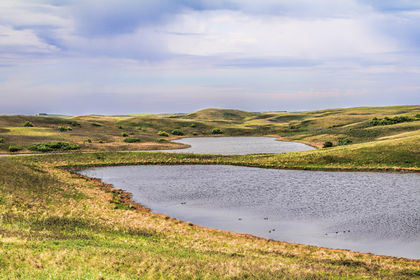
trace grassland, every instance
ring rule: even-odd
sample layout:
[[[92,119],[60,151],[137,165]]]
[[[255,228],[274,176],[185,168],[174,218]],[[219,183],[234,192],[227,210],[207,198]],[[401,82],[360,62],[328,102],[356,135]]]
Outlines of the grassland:
[[[77,175],[72,171],[89,166],[97,166],[143,164],[227,164],[274,168],[345,170],[368,170],[414,172],[420,172],[420,145],[419,120],[379,127],[368,125],[373,116],[380,118],[404,114],[414,117],[420,112],[420,106],[399,107],[339,109],[300,113],[249,113],[231,110],[205,110],[191,114],[155,116],[86,116],[58,118],[17,116],[0,116],[0,138],[4,138],[3,151],[11,144],[27,147],[33,144],[54,141],[67,141],[82,145],[81,152],[24,156],[0,157],[0,279],[263,279],[420,279],[420,261],[387,257],[287,243],[204,228],[151,212],[130,200],[129,195],[99,181]],[[180,129],[188,136],[210,135],[214,128],[223,129],[223,135],[274,135],[290,140],[311,143],[316,147],[326,141],[337,143],[340,137],[351,137],[352,144],[295,153],[268,155],[225,156],[159,153],[115,152],[120,149],[133,150],[147,145],[159,147],[173,144],[157,142],[157,132]],[[141,143],[123,143],[122,132],[143,139]],[[58,132],[57,125],[73,126],[70,132]],[[31,121],[35,126],[22,128],[24,121]],[[44,130],[51,134],[36,134]]]
[[[22,148],[17,153],[27,153],[31,145],[42,143],[58,141],[66,141],[80,145],[80,151],[104,151],[143,150],[173,148],[183,148],[180,144],[167,142],[180,136],[171,133],[175,128],[187,137],[214,136],[214,129],[220,129],[225,136],[259,136],[268,135],[278,137],[285,140],[304,142],[320,149],[327,140],[337,145],[341,139],[348,139],[354,144],[374,141],[386,137],[403,137],[407,133],[413,133],[417,135],[420,130],[420,114],[420,106],[396,106],[394,107],[366,107],[343,109],[333,109],[309,112],[291,113],[286,112],[260,113],[245,112],[236,110],[207,109],[188,114],[106,116],[89,115],[83,116],[50,117],[46,116],[0,116],[0,138],[4,139],[0,146],[0,153],[8,153],[10,144]],[[404,116],[413,117],[415,121],[401,123],[390,125],[373,126],[371,122],[373,118],[397,117]],[[124,143],[125,136],[138,138],[141,142],[133,143]],[[23,127],[26,121],[32,122],[34,127]],[[159,131],[164,131],[168,133],[169,137],[158,135]],[[72,128],[60,133],[59,126]]]

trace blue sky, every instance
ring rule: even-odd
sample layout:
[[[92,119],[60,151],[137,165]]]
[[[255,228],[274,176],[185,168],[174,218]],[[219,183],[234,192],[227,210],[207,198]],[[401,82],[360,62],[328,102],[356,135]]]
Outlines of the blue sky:
[[[31,114],[42,112],[77,114],[96,113],[101,114],[177,112],[190,112],[207,107],[232,108],[254,111],[286,110],[291,111],[341,107],[420,104],[420,0],[258,0],[139,0],[0,0],[0,114]]]

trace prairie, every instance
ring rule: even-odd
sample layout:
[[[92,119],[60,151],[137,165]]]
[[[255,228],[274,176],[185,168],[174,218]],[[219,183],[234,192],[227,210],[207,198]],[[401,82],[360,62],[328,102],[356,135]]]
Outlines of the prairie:
[[[285,140],[302,142],[320,148],[327,140],[336,145],[343,139],[352,143],[361,143],[373,141],[386,137],[408,133],[418,134],[420,127],[420,106],[396,106],[392,107],[366,107],[342,109],[334,109],[306,112],[268,112],[262,113],[223,109],[206,109],[190,114],[133,115],[119,116],[102,116],[94,115],[57,117],[56,115],[46,116],[0,116],[0,137],[3,141],[0,145],[0,153],[8,153],[10,144],[19,147],[18,153],[27,153],[32,144],[61,141],[65,141],[78,144],[81,151],[100,151],[141,150],[169,148],[182,148],[180,144],[172,143],[167,141],[178,137],[223,136],[275,136]],[[404,116],[411,117],[412,121],[386,125],[379,125],[375,126],[371,123],[374,118],[389,118]],[[127,137],[139,138],[139,142],[128,143],[123,140]],[[25,121],[30,121],[34,127],[24,127]],[[168,136],[159,135],[159,132],[166,132]],[[174,130],[180,132],[173,134]]]
[[[80,145],[80,149],[69,152],[41,153],[36,155],[0,157],[0,278],[5,279],[279,279],[420,279],[420,260],[389,257],[289,243],[204,228],[163,215],[153,213],[130,199],[130,195],[94,179],[82,177],[73,171],[91,166],[151,164],[223,164],[273,168],[330,170],[420,172],[420,120],[380,126],[370,126],[373,117],[382,118],[402,115],[416,118],[420,111],[420,106],[391,107],[337,109],[297,113],[250,113],[231,110],[205,110],[190,114],[123,116],[73,116],[59,117],[0,116],[0,138],[4,139],[0,146],[4,154],[12,144],[23,148],[17,153],[28,152],[31,145],[57,141],[65,141]],[[158,138],[175,139],[172,130],[179,129],[187,136],[209,136],[216,127],[226,136],[245,135],[270,135],[293,141],[305,142],[320,147],[327,141],[331,141],[334,147],[294,153],[227,156],[161,153],[117,152],[123,150],[151,149],[176,146],[168,142],[160,143]],[[123,133],[142,139],[140,143],[125,143]],[[339,138],[349,138],[352,142],[339,145]],[[71,130],[60,132],[58,126],[71,126]],[[163,137],[158,135],[158,131],[166,131],[171,136]],[[34,127],[22,127],[26,121],[32,122]]]

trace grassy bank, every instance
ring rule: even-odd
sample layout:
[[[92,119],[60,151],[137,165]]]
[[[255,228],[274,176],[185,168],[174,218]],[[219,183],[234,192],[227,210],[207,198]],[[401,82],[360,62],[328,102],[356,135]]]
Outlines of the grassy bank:
[[[80,177],[64,168],[87,166],[134,164],[230,164],[279,168],[419,171],[419,135],[395,139],[386,139],[378,142],[343,146],[327,149],[275,155],[223,156],[152,153],[124,153],[110,152],[59,154],[0,158],[0,279],[155,279],[159,278],[180,279],[359,279],[367,278],[388,279],[409,279],[420,278],[420,261],[378,256],[281,242],[203,228],[162,215],[152,213],[130,202],[124,193],[98,181]]]
[[[415,135],[398,139],[388,139],[379,141],[322,149],[299,152],[279,154],[239,155],[225,155],[227,156],[172,153],[122,152],[81,153],[61,154],[48,154],[36,156],[27,156],[20,159],[28,164],[35,164],[48,162],[58,167],[77,167],[138,164],[225,164],[251,166],[269,168],[280,168],[314,170],[383,171],[420,172],[420,136]]]

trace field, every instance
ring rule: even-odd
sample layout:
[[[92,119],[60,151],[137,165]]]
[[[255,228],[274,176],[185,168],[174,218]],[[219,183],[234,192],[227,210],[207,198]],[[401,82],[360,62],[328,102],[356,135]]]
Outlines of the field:
[[[72,116],[59,117],[0,116],[1,150],[7,154],[10,144],[22,148],[15,153],[27,152],[38,153],[27,149],[36,144],[63,141],[80,145],[79,149],[66,152],[21,156],[0,157],[0,279],[271,279],[420,279],[420,261],[388,257],[281,242],[204,228],[151,212],[130,200],[129,195],[99,181],[77,175],[74,171],[87,166],[98,166],[140,164],[227,164],[274,168],[338,170],[420,172],[420,121],[416,119],[420,111],[420,106],[392,107],[339,109],[300,113],[250,113],[238,111],[209,109],[190,114],[131,116]],[[157,148],[175,145],[157,140],[178,138],[170,132],[177,128],[187,136],[232,135],[273,135],[288,140],[305,142],[321,148],[327,140],[333,143],[333,147],[294,153],[270,155],[224,156],[159,153],[128,153],[115,151]],[[411,121],[376,126],[371,124],[373,118],[383,119],[387,116],[392,121],[395,116],[409,116]],[[125,137],[135,137],[142,140],[136,143],[124,143]],[[58,126],[71,126],[72,130],[60,132]],[[31,121],[34,127],[22,127],[26,121]],[[159,130],[168,132],[168,137],[158,135]],[[223,134],[213,134],[213,129],[220,129]]]
[[[271,135],[285,140],[302,142],[320,148],[328,141],[336,145],[351,142],[351,144],[369,142],[388,137],[396,138],[419,134],[420,126],[420,106],[397,106],[395,107],[366,107],[343,109],[333,109],[309,112],[292,113],[282,112],[254,113],[235,110],[219,109],[207,109],[189,114],[106,116],[89,115],[85,116],[66,116],[62,117],[50,116],[0,116],[0,138],[4,139],[0,145],[0,153],[8,153],[11,145],[17,147],[17,153],[28,153],[31,146],[35,144],[62,141],[73,143],[80,146],[80,151],[102,151],[145,150],[171,148],[181,148],[183,145],[167,142],[181,136],[191,137],[210,136],[256,136]],[[408,117],[412,120],[388,125],[372,125],[373,118],[393,118],[403,116]],[[139,142],[127,143],[127,138],[136,138]],[[32,127],[24,127],[26,121],[31,122]]]

